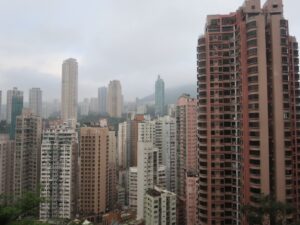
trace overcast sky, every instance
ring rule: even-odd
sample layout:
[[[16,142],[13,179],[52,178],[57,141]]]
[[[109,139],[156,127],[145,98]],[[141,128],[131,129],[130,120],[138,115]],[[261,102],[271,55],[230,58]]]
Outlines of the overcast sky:
[[[198,36],[203,33],[206,18],[206,14],[220,14],[235,11],[245,0],[0,0],[0,89],[5,91],[15,86],[24,91],[26,97],[30,87],[41,87],[44,93],[44,100],[50,100],[60,97],[61,65],[63,60],[70,57],[77,58],[79,65],[79,99],[96,96],[98,87],[108,84],[109,80],[120,79],[126,100],[132,100],[136,97],[143,97],[153,92],[155,79],[159,73],[165,81],[167,87],[175,87],[182,84],[196,83],[196,45]],[[299,0],[284,0],[285,6],[285,15],[290,21],[290,33],[299,38],[300,34]]]

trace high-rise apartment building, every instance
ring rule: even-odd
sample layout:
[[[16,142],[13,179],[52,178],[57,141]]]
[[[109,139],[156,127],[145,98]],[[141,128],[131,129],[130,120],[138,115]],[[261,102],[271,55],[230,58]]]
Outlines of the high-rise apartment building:
[[[94,114],[98,114],[99,112],[99,108],[98,104],[99,106],[98,98],[91,98],[90,100],[89,109],[89,113]]]
[[[0,121],[2,118],[1,119],[2,116],[2,109],[3,111],[2,104],[2,92],[0,89]]]
[[[10,140],[9,135],[7,134],[0,134],[0,195],[9,196],[13,195],[13,178],[14,172],[13,174],[14,168],[14,141]]]
[[[34,192],[38,193],[39,180],[40,176],[40,158],[42,131],[42,122],[41,118],[35,115],[28,109],[23,109],[22,114],[16,117],[15,155],[14,160],[14,187],[14,197],[17,198],[21,196],[27,192]]]
[[[126,122],[120,123],[119,122],[118,135],[118,166],[119,170],[123,170],[124,169],[129,168],[128,159],[129,158],[128,153],[128,146],[129,142],[128,133],[129,133],[128,128],[128,122],[124,121]]]
[[[187,181],[188,177],[195,177],[197,173],[197,103],[196,99],[192,98],[188,95],[184,94],[177,100],[176,111],[176,128],[177,150],[177,179],[178,215],[178,224],[185,224],[192,225],[189,223],[187,223],[188,219],[192,221],[196,220],[196,209],[197,205],[187,205],[186,197],[187,198],[186,192],[187,188],[192,188],[187,186]],[[194,211],[189,209],[194,208]],[[196,199],[196,196],[193,197]]]
[[[46,200],[40,204],[40,219],[44,221],[60,219],[73,219],[76,213],[77,197],[76,195],[78,191],[77,187],[78,177],[77,171],[78,169],[78,138],[76,130],[65,123],[64,124],[52,127],[44,131],[41,149],[41,192],[40,197]]]
[[[42,92],[40,88],[31,88],[29,92],[29,108],[31,109],[32,113],[38,116],[42,117]]]
[[[138,179],[138,172],[137,167],[130,167],[128,173],[128,195],[129,203],[128,205],[131,210],[137,210],[137,195]]]
[[[107,127],[82,127],[80,130],[80,150],[81,154],[80,159],[80,198],[79,211],[82,215],[89,216],[96,216],[106,212],[108,193],[107,187],[108,183],[109,145],[109,131]]]
[[[72,120],[77,121],[77,115],[78,93],[78,64],[76,60],[71,58],[66,60],[65,60],[62,65],[62,84],[61,105],[61,118],[65,121]]]
[[[100,114],[106,114],[107,112],[107,87],[100,87],[98,90],[98,102],[99,110]]]
[[[135,115],[133,119],[128,122],[129,124],[129,148],[128,146],[129,151],[128,156],[128,162],[130,163],[130,167],[137,167],[138,151],[138,146],[139,128],[139,123],[143,122],[145,120],[145,116],[143,115]]]
[[[154,126],[154,144],[159,150],[159,163],[166,166],[166,186],[167,190],[176,193],[176,178],[177,180],[176,173],[176,119],[168,116],[164,117],[160,117],[154,120],[155,125]]]
[[[176,225],[176,194],[156,187],[155,188],[147,190],[145,196],[144,210],[145,212],[145,225]]]
[[[164,116],[165,114],[165,85],[163,80],[159,75],[158,77],[155,84],[155,114],[158,116]]]
[[[116,132],[114,131],[109,131],[109,142],[108,161],[108,172],[107,176],[108,180],[107,185],[107,209],[109,210],[113,210],[116,205],[117,201],[117,182],[118,184],[117,175],[117,145]]]
[[[198,104],[199,108],[198,121],[199,172],[198,211],[199,224],[248,224],[245,217],[241,212],[242,206],[250,204],[256,206],[261,194],[273,196],[276,201],[291,204],[294,209],[293,213],[287,215],[287,225],[300,219],[299,155],[300,151],[299,140],[299,115],[300,109],[298,105],[300,101],[299,90],[299,71],[298,44],[295,38],[290,36],[288,22],[283,15],[283,0],[267,0],[262,8],[259,0],[247,0],[236,12],[226,15],[216,15],[208,16],[205,34],[199,38],[197,50],[198,80]]]
[[[7,92],[7,96],[5,97],[7,97],[6,110],[6,120],[9,125],[12,121],[12,100],[13,96],[16,96],[24,98],[23,97],[23,92],[18,90],[15,86],[12,90],[8,90]]]
[[[111,80],[108,86],[107,97],[107,111],[109,115],[109,116],[114,117],[119,117],[119,119],[122,115],[123,109],[123,98],[121,85],[120,81],[116,80],[113,80],[112,82]]]

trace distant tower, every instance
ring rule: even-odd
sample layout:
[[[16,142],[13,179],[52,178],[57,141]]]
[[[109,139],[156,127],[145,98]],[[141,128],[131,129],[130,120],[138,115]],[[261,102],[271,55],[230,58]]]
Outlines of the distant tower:
[[[11,117],[10,134],[10,138],[13,139],[15,138],[16,126],[16,120],[17,116],[21,115],[23,107],[23,93],[21,92],[14,95],[12,96],[11,101]]]
[[[119,117],[119,119],[122,115],[123,105],[123,98],[121,85],[120,81],[116,80],[112,80],[114,81],[110,81],[108,88],[107,99],[107,108],[108,114],[112,117]]]
[[[98,94],[99,110],[100,114],[104,114],[107,113],[107,88],[105,87],[100,87],[98,90]]]
[[[62,105],[61,110],[61,116],[64,121],[70,120],[74,120],[77,121],[77,114],[78,92],[78,64],[76,60],[71,58],[64,61],[62,67],[62,92],[61,101]]]
[[[160,75],[158,75],[158,78],[155,84],[155,114],[158,116],[162,116],[164,115],[165,101],[165,86],[164,82],[160,77]]]
[[[40,88],[31,88],[29,92],[29,108],[30,108],[32,113],[36,115],[41,117],[42,115],[42,92]]]
[[[13,89],[14,90],[8,90],[7,92],[7,96],[6,113],[6,120],[9,125],[12,121],[12,117],[11,119],[12,113],[12,100],[13,96],[19,96],[23,98],[23,92],[18,90],[15,86]]]

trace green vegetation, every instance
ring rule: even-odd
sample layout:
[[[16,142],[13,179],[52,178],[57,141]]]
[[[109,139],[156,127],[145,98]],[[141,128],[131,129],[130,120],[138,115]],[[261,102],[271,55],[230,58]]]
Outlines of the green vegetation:
[[[20,198],[15,201],[10,197],[6,196],[1,196],[0,201],[0,224],[3,225],[46,225],[46,223],[44,223],[37,221],[38,213],[38,208],[41,201],[41,198],[36,195],[38,194],[32,193],[26,193]]]
[[[242,212],[245,214],[249,224],[254,225],[262,225],[266,224],[279,225],[286,225],[287,215],[291,213],[292,213],[293,209],[291,205],[285,203],[279,202],[278,202],[272,197],[264,195],[263,195],[259,198],[257,206],[247,205],[242,208]],[[299,221],[296,223],[292,225],[300,225]]]

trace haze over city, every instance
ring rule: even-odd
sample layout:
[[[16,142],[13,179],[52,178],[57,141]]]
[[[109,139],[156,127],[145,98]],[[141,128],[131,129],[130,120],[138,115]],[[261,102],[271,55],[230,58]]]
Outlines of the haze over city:
[[[97,95],[97,88],[108,84],[110,80],[117,79],[121,81],[125,99],[131,101],[138,97],[143,97],[153,93],[154,81],[159,73],[166,82],[166,88],[179,86],[183,84],[195,84],[196,78],[196,47],[197,39],[204,31],[204,27],[207,14],[219,14],[231,12],[242,4],[244,0],[212,0],[208,1],[198,0],[177,0],[169,1],[153,0],[149,1],[131,0],[92,0],[88,1],[54,0],[28,0],[24,1],[14,0],[2,1],[0,3],[0,24],[1,28],[0,43],[0,87],[11,88],[15,86],[24,91],[25,99],[31,87],[40,87],[43,91],[45,101],[50,101],[56,98],[60,99],[61,65],[63,60],[70,57],[77,59],[79,64],[79,100]],[[285,9],[284,13],[290,24],[290,33],[300,38],[300,29],[298,23],[298,10],[300,6],[300,2],[296,0],[284,0]]]

